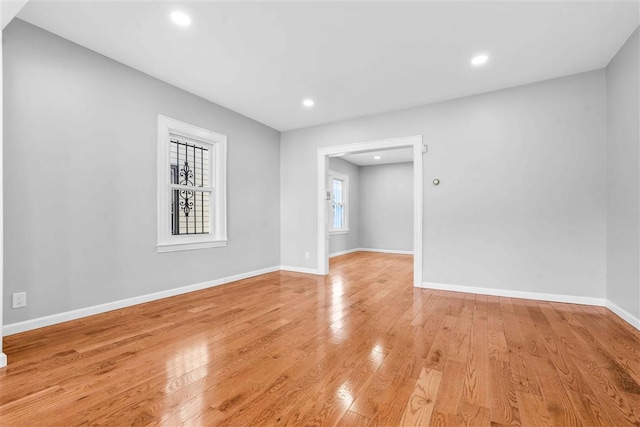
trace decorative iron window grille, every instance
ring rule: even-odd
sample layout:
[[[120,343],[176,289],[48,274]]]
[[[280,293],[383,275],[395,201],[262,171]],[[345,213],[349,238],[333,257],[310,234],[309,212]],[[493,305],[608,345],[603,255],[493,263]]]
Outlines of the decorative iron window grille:
[[[171,183],[173,187],[171,205],[171,235],[210,234],[210,203],[211,191],[204,188],[209,186],[209,152],[208,148],[186,140],[171,139],[170,163]]]
[[[158,241],[157,253],[222,247],[227,246],[226,179],[227,147],[227,136],[158,114],[157,185],[157,205],[158,209],[157,222]]]

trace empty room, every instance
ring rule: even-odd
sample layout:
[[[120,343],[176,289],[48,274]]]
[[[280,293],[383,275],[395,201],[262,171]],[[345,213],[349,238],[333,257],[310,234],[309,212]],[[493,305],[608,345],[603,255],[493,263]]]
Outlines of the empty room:
[[[0,426],[215,426],[640,426],[640,1],[628,1],[163,1],[0,0],[0,180]]]

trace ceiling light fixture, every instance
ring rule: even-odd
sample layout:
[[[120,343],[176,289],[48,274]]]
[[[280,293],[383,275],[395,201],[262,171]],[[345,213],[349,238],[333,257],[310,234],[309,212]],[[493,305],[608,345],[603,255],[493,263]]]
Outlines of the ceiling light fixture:
[[[309,108],[314,106],[314,101],[311,99],[304,99],[302,103],[305,107]]]
[[[177,25],[182,27],[186,27],[190,25],[191,23],[191,18],[183,12],[175,11],[170,15],[173,22]]]
[[[376,160],[380,160],[381,158],[381,156],[377,155],[378,156],[374,156],[375,161]]]
[[[484,54],[478,54],[471,59],[471,64],[476,67],[484,65],[488,60],[488,55]]]

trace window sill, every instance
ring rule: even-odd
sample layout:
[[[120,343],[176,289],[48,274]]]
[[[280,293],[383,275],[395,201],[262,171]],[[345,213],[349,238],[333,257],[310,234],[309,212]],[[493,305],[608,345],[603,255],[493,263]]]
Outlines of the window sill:
[[[336,235],[347,234],[349,233],[349,229],[343,229],[339,230],[331,230],[329,233],[329,235]]]
[[[223,247],[227,246],[228,242],[227,240],[222,240],[218,241],[196,242],[181,243],[159,244],[157,247],[157,252],[160,253],[190,250],[202,249],[218,247]]]

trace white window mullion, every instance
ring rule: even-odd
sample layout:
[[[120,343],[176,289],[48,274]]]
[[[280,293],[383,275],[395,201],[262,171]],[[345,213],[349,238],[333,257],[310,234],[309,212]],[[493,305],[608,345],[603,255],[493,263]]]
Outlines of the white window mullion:
[[[169,188],[170,190],[179,189],[192,189],[192,190],[208,192],[210,193],[214,191],[214,187],[194,187],[176,184],[169,184]]]
[[[349,176],[335,171],[329,171],[329,177],[331,184],[331,204],[332,208],[330,226],[328,231],[332,234],[341,234],[349,232],[349,215],[348,217],[349,205],[348,201],[349,195]]]

